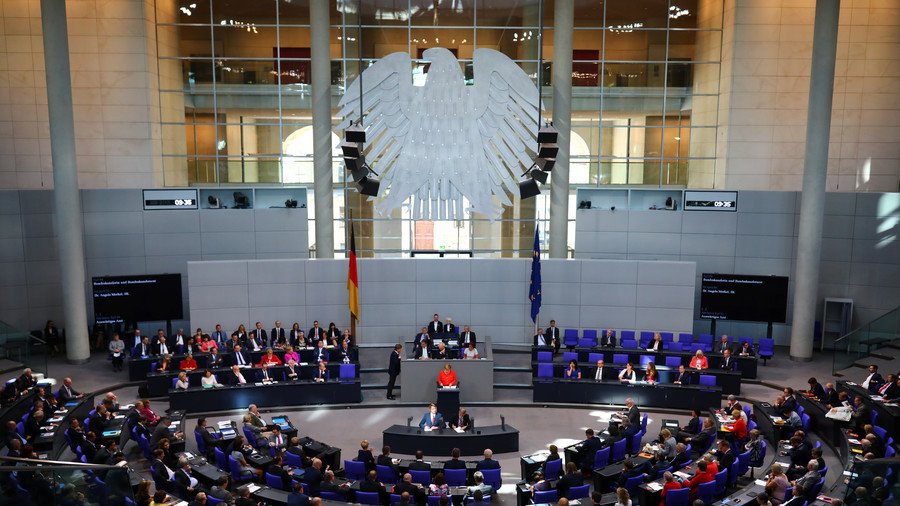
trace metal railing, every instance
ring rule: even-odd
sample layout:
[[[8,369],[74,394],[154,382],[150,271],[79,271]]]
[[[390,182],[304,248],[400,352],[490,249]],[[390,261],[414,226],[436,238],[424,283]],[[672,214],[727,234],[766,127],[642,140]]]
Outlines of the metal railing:
[[[886,346],[893,341],[900,338],[900,305],[885,314],[839,338],[834,341],[834,349],[832,373],[851,367],[857,361]]]
[[[20,330],[0,320],[0,359],[6,359],[23,364],[24,367],[29,367],[35,372],[47,373],[47,357],[49,350],[43,339],[36,337],[25,331]]]

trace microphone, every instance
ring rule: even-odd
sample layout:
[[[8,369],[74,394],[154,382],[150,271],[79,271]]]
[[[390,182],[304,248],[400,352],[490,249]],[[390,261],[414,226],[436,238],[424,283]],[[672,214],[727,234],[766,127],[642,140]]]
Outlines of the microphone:
[[[501,428],[504,432],[506,430],[505,417],[505,416],[501,414],[500,416],[501,420]]]
[[[407,423],[406,421],[407,427],[410,427],[413,419],[413,417],[411,416],[407,418]]]

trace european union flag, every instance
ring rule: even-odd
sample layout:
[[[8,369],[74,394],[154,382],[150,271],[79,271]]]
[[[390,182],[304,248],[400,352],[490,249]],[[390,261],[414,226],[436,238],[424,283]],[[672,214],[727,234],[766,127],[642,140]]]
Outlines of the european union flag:
[[[540,252],[539,231],[536,225],[535,233],[531,277],[529,299],[531,302],[531,318],[535,323],[541,307],[541,279]]]

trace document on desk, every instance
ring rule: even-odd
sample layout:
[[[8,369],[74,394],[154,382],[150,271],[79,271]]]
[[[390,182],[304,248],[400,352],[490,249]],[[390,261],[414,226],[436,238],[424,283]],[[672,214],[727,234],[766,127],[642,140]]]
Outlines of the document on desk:
[[[252,483],[247,485],[248,490],[252,493],[254,493],[260,489],[261,488],[258,484],[254,484]]]
[[[758,479],[754,481],[755,485],[766,487],[767,481],[762,479]]]
[[[679,476],[684,479],[690,479],[691,477],[692,476],[682,471],[678,471],[674,473],[678,476]]]
[[[425,426],[424,429],[425,432],[431,432],[433,429],[433,427]]]
[[[648,488],[649,488],[655,492],[661,491],[663,489],[663,485],[660,484],[654,481],[654,482],[647,483]]]
[[[458,427],[454,427],[454,431],[457,433],[461,433],[465,432],[465,430]]]

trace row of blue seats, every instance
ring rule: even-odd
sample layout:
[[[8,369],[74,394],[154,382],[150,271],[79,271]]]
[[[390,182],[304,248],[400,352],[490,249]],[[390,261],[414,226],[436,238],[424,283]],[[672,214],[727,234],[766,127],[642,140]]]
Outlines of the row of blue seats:
[[[712,352],[714,345],[714,336],[710,334],[700,334],[695,337],[692,333],[679,333],[676,341],[674,332],[659,332],[665,350],[682,351],[695,351],[699,348],[705,352]],[[586,348],[598,346],[600,333],[595,329],[583,329],[580,337],[577,329],[566,328],[563,332],[563,346],[570,347],[582,347]],[[613,331],[618,340],[618,345],[624,348],[647,348],[655,333],[651,331],[642,331],[638,334],[632,330],[622,330],[617,333]],[[751,347],[757,346],[760,356],[766,356],[771,357],[774,353],[774,338],[760,338],[756,344],[753,337],[737,337],[737,347],[743,346],[744,341],[750,343]]]

